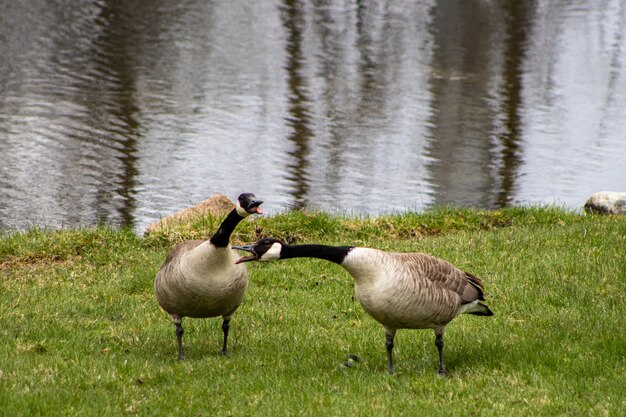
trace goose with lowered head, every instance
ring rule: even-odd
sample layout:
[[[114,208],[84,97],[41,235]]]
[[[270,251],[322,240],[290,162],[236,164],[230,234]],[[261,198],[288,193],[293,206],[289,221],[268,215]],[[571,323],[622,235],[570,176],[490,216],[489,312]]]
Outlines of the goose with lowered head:
[[[313,244],[299,245],[290,245],[274,238],[264,238],[251,245],[232,247],[252,254],[240,258],[237,263],[305,257],[322,259],[341,265],[354,277],[356,297],[367,313],[384,326],[386,337],[387,367],[389,374],[394,372],[392,353],[396,331],[400,329],[434,329],[435,341],[439,356],[439,375],[446,374],[443,355],[445,326],[453,319],[462,313],[483,316],[493,316],[492,312],[485,302],[483,283],[479,278],[458,268],[446,261],[424,253],[392,253],[370,248],[349,246],[333,246]]]

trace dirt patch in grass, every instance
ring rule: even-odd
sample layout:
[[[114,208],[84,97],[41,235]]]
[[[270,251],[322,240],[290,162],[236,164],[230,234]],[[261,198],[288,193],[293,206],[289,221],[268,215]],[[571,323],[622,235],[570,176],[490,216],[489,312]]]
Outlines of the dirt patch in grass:
[[[66,263],[71,260],[67,258],[59,255],[29,255],[27,256],[8,256],[0,262],[0,271],[5,271],[19,269],[33,269],[41,267],[49,267],[53,265],[58,265]],[[80,257],[76,257],[76,259],[80,259]]]

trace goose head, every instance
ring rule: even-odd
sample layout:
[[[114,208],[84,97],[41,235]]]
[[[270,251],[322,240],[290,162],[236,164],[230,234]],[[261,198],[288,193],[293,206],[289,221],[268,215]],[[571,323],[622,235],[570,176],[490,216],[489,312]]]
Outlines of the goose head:
[[[236,210],[239,215],[243,217],[247,217],[251,214],[262,214],[262,210],[260,206],[263,202],[262,200],[257,200],[254,194],[250,193],[242,193],[238,198],[236,205]]]
[[[255,242],[257,243],[241,246],[234,246],[231,248],[249,252],[253,255],[240,257],[236,262],[237,264],[245,262],[258,260],[263,261],[275,260],[280,259],[283,246],[283,244],[279,239],[273,238],[263,238]]]

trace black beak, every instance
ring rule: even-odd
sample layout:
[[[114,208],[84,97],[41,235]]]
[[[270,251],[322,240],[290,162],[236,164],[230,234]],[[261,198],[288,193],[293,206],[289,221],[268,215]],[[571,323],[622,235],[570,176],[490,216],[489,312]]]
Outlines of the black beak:
[[[262,210],[260,206],[263,202],[262,200],[256,200],[248,205],[248,210],[258,214],[262,214]]]
[[[237,264],[245,262],[252,261],[256,260],[258,258],[257,255],[254,250],[254,244],[249,244],[251,245],[237,246],[232,246],[232,249],[241,250],[246,251],[252,253],[252,255],[239,258],[235,263]]]

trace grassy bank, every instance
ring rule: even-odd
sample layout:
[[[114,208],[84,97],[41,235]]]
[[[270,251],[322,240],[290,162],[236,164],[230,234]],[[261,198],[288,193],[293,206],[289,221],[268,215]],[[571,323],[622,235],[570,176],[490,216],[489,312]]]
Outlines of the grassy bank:
[[[115,416],[120,415],[235,416],[260,415],[410,415],[447,416],[458,415],[503,416],[620,415],[626,407],[623,388],[626,384],[626,218],[581,215],[550,208],[527,208],[495,211],[443,209],[421,214],[402,214],[371,219],[354,219],[315,213],[296,212],[244,221],[233,238],[238,243],[249,243],[261,235],[273,235],[289,241],[363,245],[393,251],[424,251],[448,260],[484,279],[494,318],[464,316],[455,320],[446,331],[446,361],[449,377],[436,376],[437,357],[432,330],[399,330],[395,350],[396,375],[386,375],[383,329],[354,301],[352,278],[340,267],[323,261],[302,259],[248,265],[251,279],[249,292],[231,324],[230,356],[220,356],[220,319],[184,320],[187,361],[177,362],[175,332],[166,314],[159,309],[152,291],[153,278],[171,245],[186,237],[206,237],[222,219],[207,218],[147,237],[109,229],[26,232],[0,236],[0,416],[45,415]],[[345,367],[346,355],[358,355],[360,360]]]

